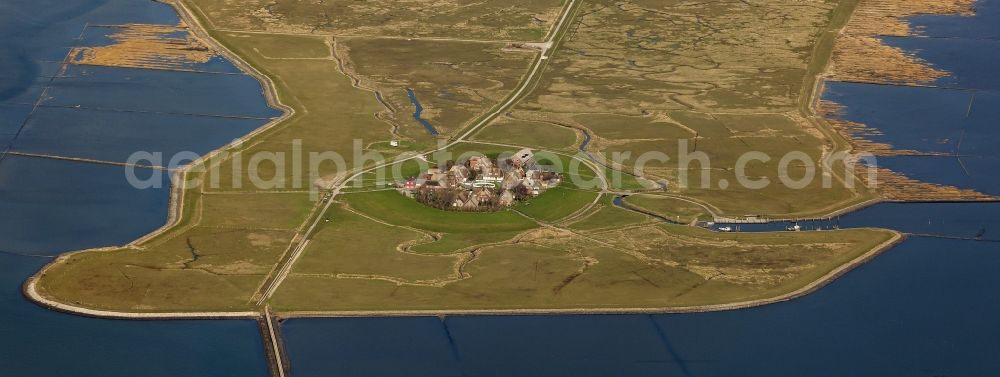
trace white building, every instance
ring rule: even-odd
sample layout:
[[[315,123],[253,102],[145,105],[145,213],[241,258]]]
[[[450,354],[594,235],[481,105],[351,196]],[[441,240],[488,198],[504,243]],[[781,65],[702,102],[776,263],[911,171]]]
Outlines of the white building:
[[[515,153],[511,158],[515,165],[523,166],[531,163],[534,159],[534,155],[532,149],[525,148]]]

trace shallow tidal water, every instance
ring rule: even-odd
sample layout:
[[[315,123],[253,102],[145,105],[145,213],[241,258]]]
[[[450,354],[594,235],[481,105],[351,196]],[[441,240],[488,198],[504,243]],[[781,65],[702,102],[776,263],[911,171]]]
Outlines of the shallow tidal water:
[[[242,74],[189,73],[70,65],[64,68],[62,62],[71,47],[107,41],[96,37],[108,29],[92,26],[131,23],[177,24],[177,14],[167,5],[138,0],[4,0],[0,5],[0,151],[0,242],[0,376],[267,376],[268,371],[256,322],[245,320],[215,321],[123,321],[86,318],[47,310],[22,298],[21,284],[60,253],[86,248],[125,244],[165,224],[170,177],[160,176],[161,189],[137,190],[127,184],[123,167],[7,154],[7,151],[123,162],[137,150],[164,152],[168,156],[183,149],[204,154],[262,125],[279,112],[267,107],[257,81]],[[214,59],[201,68],[207,71],[230,73],[238,71],[232,64]],[[140,168],[140,176],[154,173]]]

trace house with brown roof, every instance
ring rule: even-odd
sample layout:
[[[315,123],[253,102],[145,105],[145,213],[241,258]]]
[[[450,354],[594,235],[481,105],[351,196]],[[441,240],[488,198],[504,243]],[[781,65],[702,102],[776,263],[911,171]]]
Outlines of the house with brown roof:
[[[436,208],[470,211],[490,210],[510,206],[519,201],[539,195],[547,189],[558,185],[561,178],[559,174],[546,169],[539,169],[530,148],[517,152],[509,162],[515,161],[518,163],[497,163],[484,156],[475,156],[465,161],[429,169],[419,178],[409,178],[399,185],[401,193]]]
[[[515,198],[514,193],[510,190],[504,190],[498,199],[498,205],[506,207],[513,205]]]

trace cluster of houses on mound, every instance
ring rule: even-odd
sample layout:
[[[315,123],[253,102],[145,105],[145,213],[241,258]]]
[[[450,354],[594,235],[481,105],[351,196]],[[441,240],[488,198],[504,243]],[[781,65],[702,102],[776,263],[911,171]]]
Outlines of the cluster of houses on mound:
[[[425,204],[439,209],[469,211],[491,211],[510,206],[519,201],[539,195],[548,189],[558,186],[561,182],[561,176],[550,166],[537,163],[531,150],[526,149],[500,161],[496,161],[484,156],[475,156],[457,163],[450,162],[441,167],[429,169],[420,177],[412,177],[400,185],[399,191],[403,194]]]

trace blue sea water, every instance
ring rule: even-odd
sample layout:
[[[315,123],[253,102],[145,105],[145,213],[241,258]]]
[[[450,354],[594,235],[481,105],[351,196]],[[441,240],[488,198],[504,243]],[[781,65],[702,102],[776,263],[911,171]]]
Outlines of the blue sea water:
[[[47,97],[43,103],[48,106],[80,107],[113,110],[118,109],[137,111],[183,114],[268,118],[280,115],[278,111],[267,106],[260,84],[254,78],[244,75],[238,75],[184,72],[146,69],[69,65],[65,73],[53,79]]]
[[[956,153],[963,133],[970,121],[967,115],[969,106],[973,99],[973,92],[961,90],[932,89],[902,86],[892,86],[834,82],[827,82],[824,99],[843,105],[843,113],[840,118],[851,121],[863,121],[865,125],[879,131],[881,135],[864,136],[875,142],[890,143],[897,149],[905,150],[910,149],[925,152]]]
[[[19,152],[85,158],[126,163],[132,154],[138,151],[160,152],[164,155],[161,166],[166,166],[170,158],[186,151],[191,151],[200,155],[211,151],[241,135],[246,134],[261,126],[261,119],[233,118],[125,111],[113,111],[50,107],[38,109],[24,126],[12,149]]]
[[[291,357],[293,375],[370,376],[389,375],[441,376],[461,376],[461,369],[442,320],[436,317],[410,317],[406,318],[347,318],[334,320],[326,319],[306,319],[286,321],[281,327],[284,338],[296,340],[286,343],[286,351]]]
[[[949,72],[949,76],[938,80],[936,85],[965,89],[988,90],[1000,90],[1000,76],[991,74],[996,62],[1000,60],[1000,39],[986,39],[967,37],[935,38],[924,37],[895,37],[883,39],[888,45],[912,52],[916,56],[932,64],[936,68]]]
[[[1000,360],[993,356],[1000,352],[1000,340],[996,339],[1000,326],[993,318],[1000,310],[1000,299],[992,291],[1000,282],[1000,277],[993,272],[1000,266],[1000,255],[995,244],[982,242],[913,239],[852,272],[816,293],[791,302],[741,311],[655,317],[689,372],[676,375],[843,376],[984,376],[1000,374]]]
[[[1000,30],[996,23],[1000,16],[1000,4],[994,0],[979,0],[974,3],[975,16],[958,18],[952,15],[924,15],[914,16],[909,19],[917,27],[919,34],[927,37],[946,38],[952,37],[984,39],[1000,39]]]
[[[996,64],[1000,58],[1000,1],[982,0],[975,3],[977,15],[973,17],[938,15],[915,16],[911,18],[920,37],[896,37],[883,39],[890,45],[910,52],[932,65],[950,73],[935,83],[939,88],[830,83],[824,98],[845,105],[844,119],[864,123],[883,134],[869,137],[873,141],[889,143],[898,149],[910,149],[926,152],[947,153],[948,157],[923,157],[905,156],[879,158],[879,165],[919,180],[977,190],[989,194],[1000,195],[1000,177],[994,171],[1000,160],[1000,150],[993,145],[1000,139],[1000,130],[996,126],[1000,118],[1000,75],[996,75]]]
[[[204,154],[262,125],[279,113],[267,107],[256,80],[238,73],[233,65],[217,59],[198,69],[214,73],[192,73],[62,65],[70,48],[102,40],[94,36],[107,29],[90,26],[132,23],[176,24],[179,18],[170,6],[143,0],[4,0],[0,5],[0,259],[0,376],[266,376],[268,372],[256,323],[248,320],[210,321],[123,321],[94,319],[54,312],[27,301],[21,294],[22,283],[59,253],[86,248],[124,244],[165,224],[170,177],[160,174],[161,188],[139,190],[128,185],[123,167],[6,154],[8,150],[68,157],[81,157],[121,162],[134,150],[160,151],[168,155],[185,149]],[[157,171],[139,169],[138,175],[152,175]]]
[[[23,104],[21,105],[15,104],[0,105],[0,142],[9,141],[19,130],[32,109],[32,105]]]
[[[49,259],[0,253],[0,336],[3,340],[0,344],[0,375],[9,376],[225,376],[268,376],[267,368],[256,323],[252,321],[124,321],[87,318],[51,311],[27,302],[21,295],[21,282],[39,270]]]
[[[134,190],[124,180],[123,168],[115,166],[81,163],[17,156],[9,156],[0,161],[0,223],[0,250],[18,253],[53,255],[66,251],[127,243],[166,223],[169,180],[165,174],[161,176],[160,183],[165,188],[153,190]],[[146,169],[137,172],[142,179],[148,179],[154,171]]]
[[[895,86],[831,82],[823,98],[843,105],[842,119],[862,123],[878,131],[877,135],[863,136],[876,142],[887,143],[897,149],[924,152],[929,155],[878,157],[877,164],[918,180],[976,190],[987,194],[1000,195],[1000,175],[995,174],[1000,158],[1000,150],[994,146],[1000,138],[1000,129],[996,126],[1000,120],[1000,91],[992,89],[964,88],[938,88]],[[969,79],[985,87],[992,85],[987,80]],[[976,72],[984,78],[993,76],[985,72]],[[973,56],[957,60],[974,60]],[[977,64],[961,63],[971,67]],[[987,55],[981,59],[994,59]]]

